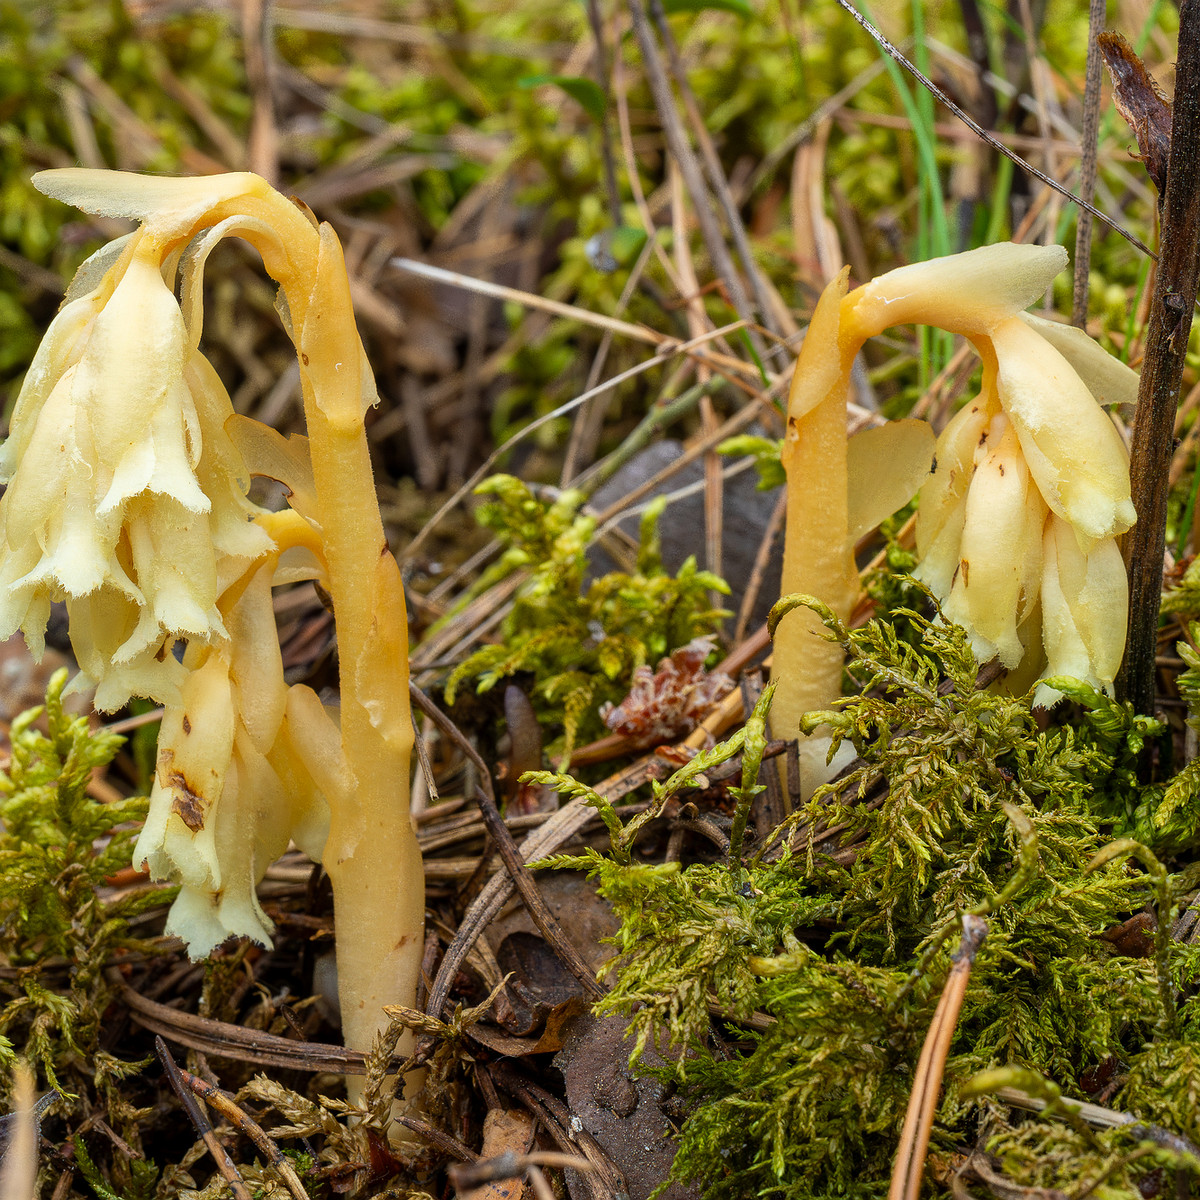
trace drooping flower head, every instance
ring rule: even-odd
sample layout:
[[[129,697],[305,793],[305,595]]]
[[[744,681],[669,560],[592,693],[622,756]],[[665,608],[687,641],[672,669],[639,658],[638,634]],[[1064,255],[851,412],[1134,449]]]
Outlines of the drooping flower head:
[[[167,918],[166,933],[181,936],[193,958],[205,956],[232,934],[270,945],[272,928],[255,891],[268,867],[293,841],[315,861],[320,861],[329,829],[331,799],[343,801],[351,771],[342,757],[338,730],[314,692],[304,685],[285,685],[272,601],[272,585],[322,573],[280,564],[279,553],[264,554],[240,585],[229,588],[218,604],[229,641],[189,646],[183,665],[187,671],[179,704],[166,709],[159,738],[156,772],[147,820],[134,851],[134,862],[146,864],[153,878],[172,878],[182,886]],[[273,528],[281,544],[308,524],[294,512],[272,514]]]
[[[942,603],[945,615],[968,630],[978,660],[999,659],[1022,683],[1065,673],[1111,692],[1124,650],[1129,589],[1116,538],[1134,524],[1127,449],[1101,403],[1127,402],[1136,396],[1137,378],[1082,333],[1020,311],[1042,294],[1068,260],[1062,248],[1003,244],[890,272],[847,297],[848,317],[856,332],[878,332],[878,322],[917,321],[965,334],[982,357],[981,393],[954,417],[937,441],[934,471],[920,492],[917,526],[918,573]],[[1043,685],[1034,703],[1053,704],[1059,695]]]
[[[77,656],[85,675],[97,685],[96,708],[113,711],[136,694],[164,702],[176,700],[185,675],[172,650],[177,639],[213,645],[229,638],[216,603],[221,590],[271,545],[251,519],[259,511],[247,501],[248,471],[224,427],[233,410],[227,392],[198,349],[199,323],[186,321],[172,288],[181,251],[192,233],[192,222],[220,201],[265,184],[248,174],[208,180],[142,180],[136,192],[103,172],[45,173],[36,178],[44,192],[109,214],[142,218],[143,227],[86,265],[42,343],[21,390],[0,455],[0,481],[9,485],[0,503],[0,638],[22,629],[35,653],[40,652],[51,601],[65,600]]]
[[[918,573],[940,600],[946,615],[967,629],[980,662],[996,657],[1023,683],[1067,673],[1111,691],[1124,648],[1128,588],[1116,538],[1134,523],[1126,448],[1101,403],[1127,402],[1136,396],[1136,377],[1083,334],[1024,313],[1067,264],[1064,249],[1006,243],[898,269],[848,293],[845,272],[828,285],[813,316],[793,377],[783,455],[789,486],[783,591],[813,595],[845,621],[857,591],[853,539],[874,520],[907,502],[922,475],[917,527]],[[890,423],[869,448],[862,433],[846,443],[845,426],[851,364],[865,341],[893,324],[933,325],[968,337],[984,362],[981,393],[950,422],[936,443],[931,475],[925,445],[904,428],[916,422]],[[840,693],[842,653],[838,644],[819,641],[816,617],[793,607],[779,620],[773,676],[779,683],[771,716],[777,736],[792,737],[803,712],[827,708]],[[801,746],[801,766],[824,758],[820,741]],[[1052,704],[1059,695],[1042,685],[1034,703]]]

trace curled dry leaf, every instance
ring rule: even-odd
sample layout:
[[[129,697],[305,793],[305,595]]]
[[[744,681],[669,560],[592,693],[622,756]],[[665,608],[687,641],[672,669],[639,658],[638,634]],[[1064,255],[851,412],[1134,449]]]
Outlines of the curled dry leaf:
[[[1127,40],[1117,32],[1105,31],[1098,36],[1097,43],[1112,76],[1114,104],[1135,135],[1146,169],[1160,196],[1164,196],[1171,137],[1172,111],[1164,93]]]
[[[712,703],[726,695],[733,687],[732,680],[720,672],[706,673],[704,663],[713,648],[713,637],[707,636],[694,639],[659,662],[657,671],[643,665],[635,671],[633,685],[627,697],[618,705],[606,704],[601,708],[600,716],[610,730],[632,739],[637,748],[645,748],[673,740],[692,731]]]

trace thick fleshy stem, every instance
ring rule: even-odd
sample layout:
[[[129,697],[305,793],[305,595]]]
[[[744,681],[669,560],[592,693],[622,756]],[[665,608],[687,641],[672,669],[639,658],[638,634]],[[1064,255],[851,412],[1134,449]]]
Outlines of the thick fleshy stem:
[[[263,219],[278,236],[260,241],[251,231],[243,235],[261,252],[268,272],[282,287],[296,340],[318,511],[338,641],[342,750],[353,776],[343,796],[331,799],[331,826],[323,861],[334,891],[339,995],[346,1046],[366,1051],[387,1023],[384,1004],[414,1004],[423,948],[424,878],[420,852],[409,814],[409,767],[413,736],[408,693],[407,619],[399,568],[387,545],[380,518],[363,417],[374,396],[356,327],[341,247],[330,225],[314,229],[309,215],[277,195],[233,200],[230,209]]]

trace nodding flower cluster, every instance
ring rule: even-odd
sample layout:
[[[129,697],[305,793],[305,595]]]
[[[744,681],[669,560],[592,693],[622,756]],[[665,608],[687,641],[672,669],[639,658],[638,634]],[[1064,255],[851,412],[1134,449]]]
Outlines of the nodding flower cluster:
[[[1062,248],[1004,244],[892,272],[862,289],[861,312],[902,292],[909,317],[964,333],[979,353],[983,366],[981,391],[944,429],[936,444],[934,472],[920,491],[916,535],[920,577],[941,601],[945,615],[968,630],[978,660],[996,659],[1013,673],[1014,687],[1059,675],[1074,676],[1111,693],[1125,647],[1129,586],[1117,538],[1136,521],[1130,494],[1128,452],[1103,404],[1135,400],[1138,378],[1081,332],[1020,311],[1046,289],[1068,260]],[[1061,695],[1042,683],[1034,704],[1051,706]],[[989,307],[969,298],[989,295],[1001,291],[1004,300]]]
[[[997,658],[1010,672],[1010,686],[1021,689],[1058,675],[1073,676],[1110,692],[1124,652],[1129,589],[1117,538],[1134,523],[1127,450],[1104,405],[1135,401],[1138,377],[1080,331],[1024,313],[1068,263],[1064,249],[1005,243],[894,270],[848,293],[845,271],[825,289],[809,328],[793,378],[783,458],[789,483],[783,590],[815,596],[844,620],[857,593],[852,512],[877,492],[894,511],[920,487],[916,531],[918,574],[938,599],[946,617],[965,627],[980,662]],[[868,338],[901,323],[935,326],[967,337],[983,360],[982,388],[936,439],[932,464],[920,439],[901,434],[907,422],[895,423],[868,455],[846,455],[845,408],[853,359]],[[802,712],[826,708],[840,693],[841,647],[802,636],[817,628],[813,614],[796,610],[782,617],[776,639],[774,728],[779,736],[792,736]],[[1061,695],[1041,682],[1033,702],[1051,706]],[[818,739],[808,757],[824,752]]]
[[[0,638],[21,629],[35,652],[42,647],[51,601],[66,601],[73,647],[100,711],[118,710],[134,695],[177,703],[186,672],[172,652],[175,641],[217,643],[229,640],[216,599],[271,543],[251,519],[258,511],[246,500],[247,469],[224,426],[233,409],[225,388],[199,349],[198,305],[189,322],[171,290],[181,255],[171,236],[174,223],[149,221],[136,233],[108,246],[83,267],[37,353],[13,411],[10,435],[0,450],[0,481],[9,485],[0,504]],[[184,266],[185,288],[198,293],[204,260],[193,256]]]

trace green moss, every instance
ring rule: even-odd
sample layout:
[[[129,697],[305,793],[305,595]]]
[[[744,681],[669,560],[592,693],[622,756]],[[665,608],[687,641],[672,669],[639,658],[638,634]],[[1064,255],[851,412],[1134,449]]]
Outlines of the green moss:
[[[911,646],[885,621],[850,632],[816,602],[807,601],[846,650],[858,693],[806,721],[852,741],[862,761],[844,780],[821,791],[745,861],[656,866],[637,861],[635,842],[646,814],[624,826],[598,796],[564,777],[538,777],[567,793],[580,792],[605,814],[614,849],[553,861],[590,870],[620,917],[616,982],[599,1009],[629,1015],[640,1047],[673,1043],[687,1050],[673,1065],[655,1068],[689,1104],[674,1174],[703,1183],[707,1197],[873,1195],[885,1194],[917,1059],[947,975],[964,911],[984,916],[990,929],[974,966],[951,1048],[933,1139],[934,1156],[991,1137],[1004,1168],[1024,1187],[1045,1179],[1092,1179],[1105,1195],[1132,1196],[1133,1181],[1179,1156],[1122,1131],[1089,1140],[1053,1121],[1003,1123],[994,1104],[964,1094],[968,1081],[984,1068],[1012,1064],[1082,1096],[1086,1071],[1108,1060],[1129,1063],[1128,1081],[1117,1102],[1142,1118],[1194,1138],[1198,1001],[1174,1003],[1172,985],[1194,995],[1200,955],[1159,936],[1157,957],[1122,957],[1101,935],[1153,901],[1165,922],[1180,887],[1144,848],[1110,839],[1130,814],[1144,810],[1131,764],[1157,726],[1074,684],[1076,698],[1091,703],[1076,727],[1041,727],[1030,700],[976,688],[977,667],[963,630],[910,610],[899,614],[922,638]],[[651,815],[709,768],[692,763],[655,790]],[[704,763],[734,756],[746,742],[744,730],[704,755]],[[1149,874],[1123,859],[1132,849],[1154,868]]]
[[[727,584],[688,559],[674,577],[662,568],[655,523],[660,506],[649,509],[644,519],[637,568],[633,573],[613,572],[588,581],[586,551],[595,529],[594,519],[578,514],[584,495],[575,491],[562,492],[554,501],[537,498],[525,482],[504,474],[487,480],[476,490],[491,499],[477,511],[478,522],[493,530],[505,548],[500,560],[484,574],[467,598],[481,593],[517,569],[528,572],[501,627],[499,642],[474,652],[451,673],[446,685],[446,701],[452,705],[459,688],[471,681],[481,693],[518,674],[531,674],[534,705],[543,726],[561,734],[550,750],[567,758],[577,741],[606,733],[597,711],[605,701],[618,702],[626,695],[635,668],[657,660],[699,635],[715,631],[724,612],[710,607],[709,590],[728,592]]]
[[[140,797],[108,804],[95,801],[86,794],[93,769],[107,765],[125,739],[104,732],[90,733],[86,716],[73,718],[64,711],[61,697],[68,673],[62,669],[51,680],[45,706],[22,714],[13,722],[11,766],[0,777],[0,954],[7,968],[0,976],[2,1055],[11,1060],[14,1045],[43,1071],[48,1083],[68,1093],[76,1089],[110,1091],[114,1083],[135,1067],[98,1050],[102,1015],[113,994],[103,972],[117,948],[133,945],[128,920],[170,896],[161,888],[146,888],[110,895],[107,878],[129,865],[137,824],[144,818],[147,801]],[[47,734],[34,726],[44,711]]]

